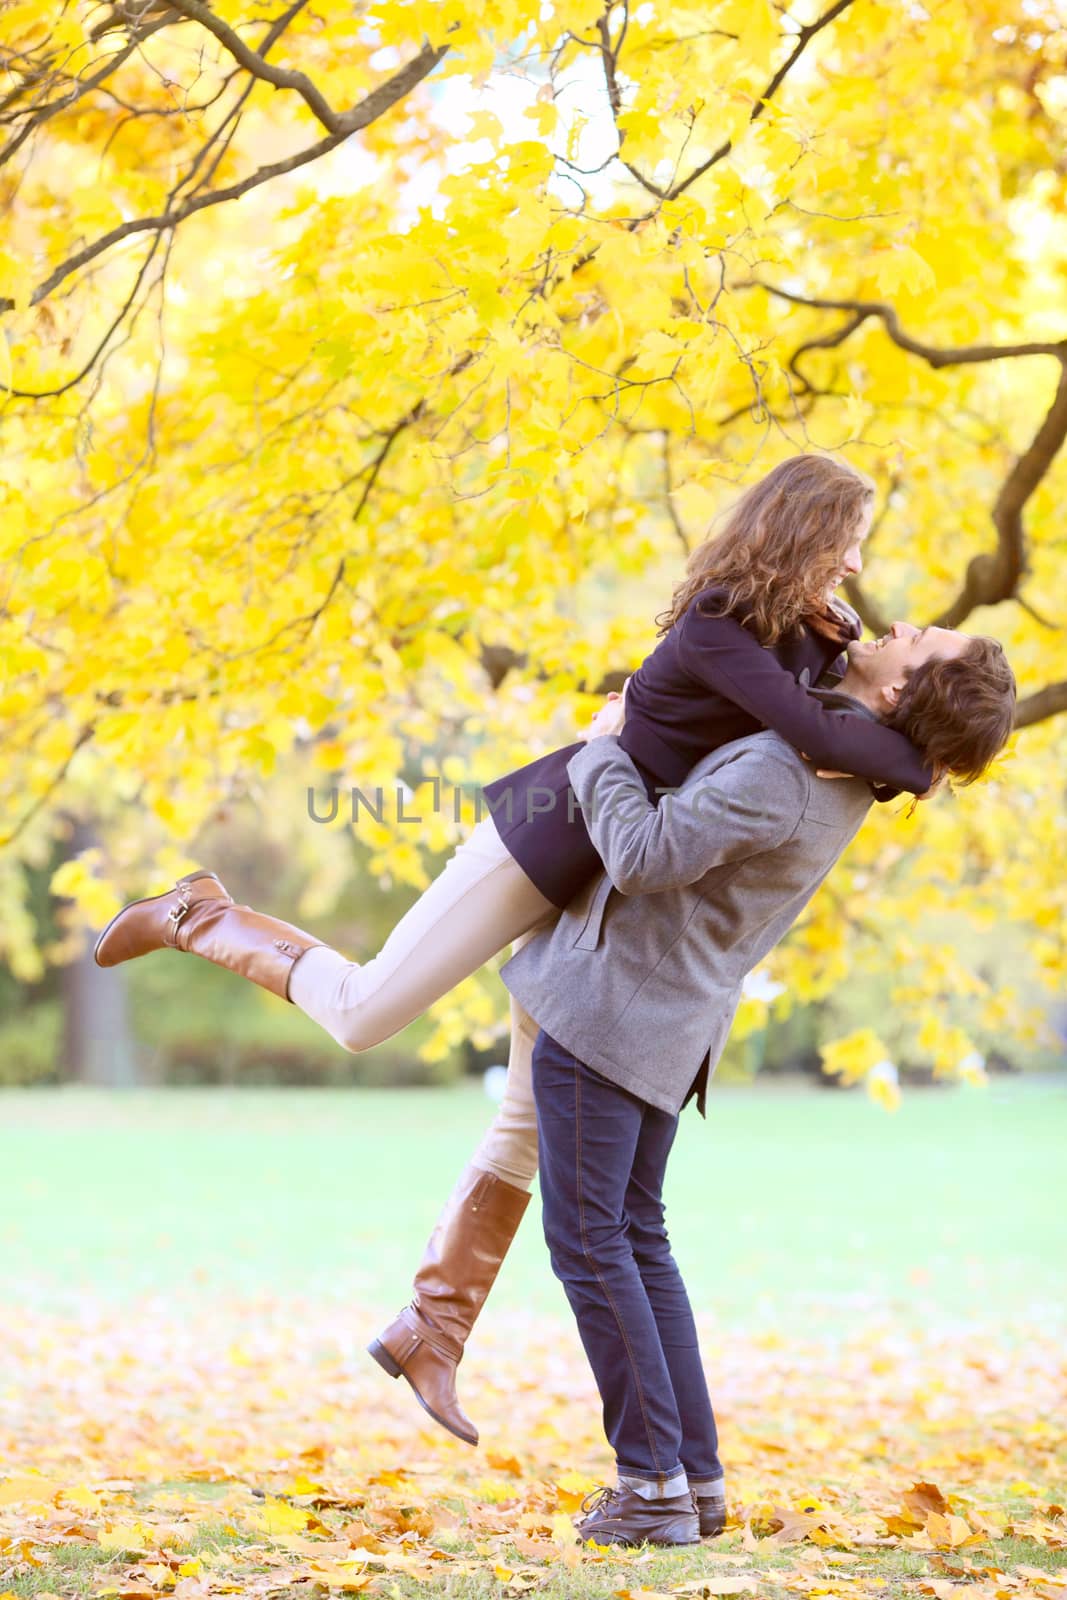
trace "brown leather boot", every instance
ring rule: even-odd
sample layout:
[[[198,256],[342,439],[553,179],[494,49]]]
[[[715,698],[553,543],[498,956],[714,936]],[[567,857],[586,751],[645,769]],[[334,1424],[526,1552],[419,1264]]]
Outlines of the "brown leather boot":
[[[162,948],[175,948],[191,952],[238,973],[286,1000],[289,974],[299,955],[323,943],[292,925],[236,904],[214,872],[198,871],[178,880],[173,891],[131,902],[114,917],[98,938],[93,954],[97,965],[107,968]]]
[[[430,1237],[415,1277],[412,1302],[367,1349],[391,1377],[404,1377],[427,1413],[449,1432],[476,1446],[479,1432],[460,1408],[454,1383],[465,1342],[491,1288],[531,1197],[528,1193],[475,1166],[466,1167]]]

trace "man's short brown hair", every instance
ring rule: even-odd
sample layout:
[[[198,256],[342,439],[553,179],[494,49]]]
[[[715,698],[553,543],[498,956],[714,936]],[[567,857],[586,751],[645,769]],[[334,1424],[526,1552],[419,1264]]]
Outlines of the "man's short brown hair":
[[[890,726],[905,733],[939,772],[946,770],[964,785],[979,779],[1009,739],[1014,723],[1017,690],[1014,676],[1000,642],[985,636],[975,636],[960,656],[931,658],[908,674],[897,706],[888,721]]]

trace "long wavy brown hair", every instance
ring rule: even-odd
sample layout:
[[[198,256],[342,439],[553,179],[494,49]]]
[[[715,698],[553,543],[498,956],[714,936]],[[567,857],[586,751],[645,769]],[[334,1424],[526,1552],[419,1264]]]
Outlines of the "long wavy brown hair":
[[[826,631],[828,589],[875,493],[875,483],[848,463],[818,454],[801,454],[782,461],[742,495],[729,513],[721,531],[703,541],[689,556],[684,580],[674,589],[671,608],[655,618],[661,636],[680,618],[700,590],[719,585],[726,592],[709,614],[730,614],[752,629],[764,645],[773,645],[803,621]]]

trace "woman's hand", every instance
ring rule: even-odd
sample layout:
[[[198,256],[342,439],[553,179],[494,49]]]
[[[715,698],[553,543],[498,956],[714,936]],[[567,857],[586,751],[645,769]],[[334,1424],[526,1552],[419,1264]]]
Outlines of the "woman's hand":
[[[619,734],[625,722],[625,700],[626,688],[630,680],[627,678],[621,694],[614,691],[608,694],[606,702],[594,715],[589,730],[579,732],[578,739],[583,743],[600,736]]]
[[[946,769],[935,767],[933,780],[930,787],[922,794],[912,797],[915,802],[928,800],[936,796],[943,788],[947,780],[948,774]],[[854,774],[841,771],[820,768],[816,770],[818,777],[824,779],[838,779],[855,778]],[[810,761],[810,758],[804,755],[804,759]]]
[[[948,780],[948,769],[933,764],[933,779],[930,787],[923,793],[915,797],[918,801],[926,801],[936,796],[945,786]]]
[[[825,769],[819,768],[816,773],[817,777],[824,779],[852,779],[857,775],[843,771],[834,769]],[[806,752],[798,751],[802,758],[811,765],[812,759]]]

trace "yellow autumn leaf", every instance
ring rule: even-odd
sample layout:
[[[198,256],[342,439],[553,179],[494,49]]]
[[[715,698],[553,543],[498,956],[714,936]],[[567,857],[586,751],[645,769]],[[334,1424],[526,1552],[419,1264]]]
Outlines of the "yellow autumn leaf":
[[[97,1532],[97,1542],[102,1550],[135,1554],[144,1552],[152,1543],[152,1531],[150,1526],[140,1522],[130,1524],[108,1523]]]
[[[933,1543],[939,1547],[956,1548],[975,1537],[973,1531],[963,1518],[955,1514],[944,1515],[936,1512],[931,1512],[926,1521],[926,1531]]]
[[[870,265],[879,293],[891,300],[901,290],[908,294],[917,295],[935,288],[936,278],[929,264],[918,251],[910,246],[901,244],[879,252],[872,258]]]
[[[177,1575],[166,1563],[144,1563],[141,1569],[155,1588],[163,1590],[173,1588],[177,1582]]]
[[[51,1503],[57,1491],[57,1485],[45,1477],[34,1474],[16,1475],[0,1480],[0,1507],[28,1503]]]
[[[282,1500],[266,1499],[261,1508],[249,1512],[248,1517],[249,1524],[268,1534],[285,1534],[299,1532],[307,1527],[309,1519],[309,1512]]]
[[[598,1487],[596,1480],[585,1474],[572,1471],[560,1475],[556,1480],[557,1500],[563,1512],[575,1511],[579,1508],[583,1500]]]
[[[100,1510],[103,1503],[101,1496],[86,1486],[80,1485],[62,1491],[57,1497],[57,1503],[93,1512]]]

